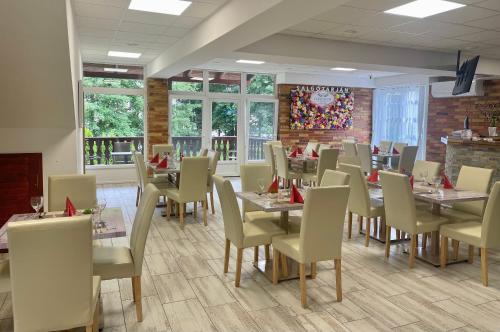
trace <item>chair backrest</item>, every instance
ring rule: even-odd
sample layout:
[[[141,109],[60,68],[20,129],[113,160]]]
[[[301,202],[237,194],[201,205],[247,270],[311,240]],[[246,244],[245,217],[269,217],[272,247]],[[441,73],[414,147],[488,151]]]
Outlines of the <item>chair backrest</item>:
[[[142,194],[135,216],[130,236],[130,247],[133,259],[135,272],[137,276],[141,275],[145,245],[151,222],[160,193],[156,186],[153,184],[148,184]]]
[[[279,140],[275,140],[273,141],[267,141],[267,143],[272,145],[273,146],[281,146],[283,145],[281,141]]]
[[[398,168],[398,171],[402,172],[403,171],[403,169],[406,174],[411,174],[413,169],[416,157],[418,150],[418,146],[405,146],[401,149],[403,150],[397,150],[400,152],[400,156]]]
[[[215,175],[214,180],[221,206],[223,218],[225,237],[230,240],[233,244],[239,248],[242,248],[243,244],[243,224],[238,204],[234,190],[230,181],[223,178],[223,177]]]
[[[325,171],[326,170],[335,170],[337,166],[337,159],[339,154],[339,150],[337,149],[324,149],[319,152],[319,159],[317,169],[317,180],[318,184],[321,183],[322,178]]]
[[[310,140],[307,144],[304,150],[304,154],[307,155],[308,155],[312,154],[312,150],[315,150],[317,153],[319,148],[319,143],[316,141]]]
[[[422,160],[416,160],[412,172],[415,181],[420,181],[425,180],[429,181],[433,178],[439,176],[441,168],[441,163],[437,162],[428,161]]]
[[[361,164],[360,160],[358,156],[351,156],[343,155],[339,155],[338,158],[338,164],[348,164],[352,165],[361,166]]]
[[[273,150],[273,146],[268,142],[264,143],[263,142],[263,146],[265,161],[265,163],[271,166],[272,169],[272,173],[275,174],[276,170],[275,158],[274,155]]]
[[[174,148],[173,144],[153,144],[152,147],[153,155],[159,154],[160,157],[162,157],[166,154],[172,154]]]
[[[320,184],[321,187],[330,186],[336,186],[349,185],[350,178],[349,174],[344,172],[333,170],[325,170],[321,181]]]
[[[207,156],[209,160],[209,172],[207,180],[208,187],[207,188],[208,191],[211,192],[213,191],[213,181],[212,177],[216,172],[221,153],[220,151],[216,151],[210,150],[211,151],[207,151]]]
[[[383,192],[386,224],[414,235],[416,231],[416,211],[414,198],[408,176],[393,172],[380,171],[379,173]]]
[[[303,214],[301,222],[300,238],[299,243],[299,257],[302,263],[308,263],[339,258],[341,258],[341,254],[343,230],[345,215],[349,194],[349,186],[338,186],[334,187],[317,187],[309,189],[306,194]],[[330,207],[325,210],[325,206]]]
[[[368,216],[369,214],[371,205],[370,200],[368,188],[365,177],[360,167],[360,166],[345,164],[340,164],[338,169],[342,172],[349,174],[350,178],[350,183],[351,193],[348,204],[349,210],[354,213],[364,216]]]
[[[345,155],[347,156],[351,156],[351,157],[359,155],[358,154],[355,141],[345,140],[344,140],[342,141],[342,145]]]
[[[206,157],[208,154],[208,149],[204,148],[200,149],[200,150],[198,154],[198,156],[202,157]]]
[[[259,181],[262,180],[265,186],[264,189],[266,191],[272,182],[272,175],[273,177],[271,166],[267,164],[247,164],[245,165],[241,165],[240,168],[241,188],[243,192],[254,191],[252,192],[260,191],[259,185]],[[260,210],[253,204],[245,200],[242,200],[242,209],[243,217],[246,212],[248,212]]]
[[[139,174],[140,185],[142,190],[144,190],[146,185],[149,183],[149,179],[146,166],[144,161],[144,157],[141,153],[136,153],[135,156],[135,161]]]
[[[357,144],[358,157],[359,157],[361,164],[361,169],[366,173],[371,173],[372,169],[372,153],[370,144],[363,144],[359,143],[361,144]]]
[[[113,148],[114,152],[130,152],[131,150],[131,143],[129,142],[113,142]]]
[[[485,248],[489,248],[500,249],[500,181],[498,181],[493,185],[490,196],[487,203],[484,215],[481,233],[481,246]]]
[[[325,149],[329,149],[334,147],[330,144],[319,144],[319,149],[318,147],[319,152],[320,152]]]
[[[393,148],[397,150],[401,155],[402,152],[404,147],[409,146],[407,145],[409,144],[400,142],[396,142],[393,144]],[[397,158],[391,158],[391,166],[393,169],[397,169],[399,164],[399,159]]]
[[[181,166],[181,170],[179,188],[179,197],[182,202],[193,202],[206,200],[209,162],[208,157],[184,157]]]
[[[462,166],[459,173],[456,185],[456,189],[461,189],[474,191],[484,193],[488,192],[490,184],[493,174],[493,170],[484,168],[466,166]],[[486,202],[482,201],[476,201],[472,202],[454,203],[453,208],[479,216],[483,216],[484,209]]]
[[[379,142],[379,148],[381,152],[389,152],[393,151],[391,149],[393,144],[392,141],[385,141],[383,140]]]
[[[88,209],[93,208],[96,202],[96,176],[89,174],[78,174],[73,175],[56,175],[48,177],[48,211],[61,211],[65,210],[66,197],[68,197],[74,205],[76,209]]]
[[[134,163],[134,167],[136,175],[137,181],[137,185],[142,188],[141,177],[141,173],[140,167],[137,161],[137,155],[141,153],[138,153],[140,152],[134,151],[132,153],[132,160]]]
[[[285,148],[281,146],[273,146],[274,156],[275,154],[276,166],[276,173],[279,177],[284,178],[288,178],[289,173],[288,164],[288,160],[286,154]]]
[[[46,331],[63,330],[86,325],[92,320],[93,310],[92,306],[93,302],[92,233],[91,215],[18,222],[9,224],[7,230],[9,242],[9,249],[14,325],[16,331]]]

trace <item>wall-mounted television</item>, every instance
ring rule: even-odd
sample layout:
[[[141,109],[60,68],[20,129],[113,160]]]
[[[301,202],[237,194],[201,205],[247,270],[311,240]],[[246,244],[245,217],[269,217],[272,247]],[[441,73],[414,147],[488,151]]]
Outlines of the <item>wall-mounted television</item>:
[[[457,65],[456,72],[456,78],[455,85],[452,92],[453,95],[458,95],[470,92],[471,86],[473,81],[480,56],[479,55],[471,59],[466,60],[460,67],[460,51],[458,51]]]

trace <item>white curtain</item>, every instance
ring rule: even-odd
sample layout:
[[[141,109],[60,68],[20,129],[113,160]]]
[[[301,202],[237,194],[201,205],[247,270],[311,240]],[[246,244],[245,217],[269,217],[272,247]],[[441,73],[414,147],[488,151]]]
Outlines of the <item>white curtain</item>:
[[[427,87],[423,86],[407,86],[401,87],[380,88],[374,90],[373,109],[372,120],[373,124],[372,137],[372,144],[379,145],[380,141],[385,140],[404,143],[411,145],[418,145],[418,150],[417,159],[425,159],[426,143],[427,111]]]

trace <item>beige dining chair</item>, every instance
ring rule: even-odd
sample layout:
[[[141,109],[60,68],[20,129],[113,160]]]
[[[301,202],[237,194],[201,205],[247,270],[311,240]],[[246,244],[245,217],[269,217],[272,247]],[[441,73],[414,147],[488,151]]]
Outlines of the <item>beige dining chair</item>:
[[[307,181],[315,185],[319,185],[325,170],[335,170],[337,166],[337,161],[339,150],[337,149],[324,149],[319,152],[319,158],[317,166],[315,173],[302,173],[302,180]]]
[[[361,164],[361,168],[362,170],[365,174],[369,174],[372,172],[373,168],[372,152],[370,144],[364,144],[358,143],[356,146],[358,152],[358,156]]]
[[[76,174],[74,175],[53,175],[48,177],[48,211],[61,211],[65,210],[66,204],[66,196],[70,199],[76,209],[90,209],[94,207],[96,202],[96,176],[88,174]]]
[[[166,190],[173,187],[174,185],[168,182],[168,177],[152,177],[148,176],[146,165],[144,161],[144,156],[139,153],[134,153],[133,157],[137,170],[139,177],[139,182],[140,188],[139,192],[140,194],[138,200],[136,197],[136,201],[140,200],[145,189],[148,184],[153,184],[160,192],[160,196],[166,197]]]
[[[450,223],[450,220],[442,216],[433,214],[428,209],[416,209],[414,196],[410,184],[408,176],[406,175],[393,172],[382,171],[379,173],[383,192],[384,200],[386,224],[386,245],[385,256],[389,259],[391,239],[390,241],[391,228],[408,233],[411,237],[409,263],[409,268],[413,268],[417,250],[417,235],[435,231],[439,231],[439,227],[444,224]]]
[[[334,147],[330,144],[325,144],[321,143],[323,144],[319,144],[318,153],[325,149],[329,149]]]
[[[311,155],[313,150],[317,152],[318,152],[319,148],[319,142],[316,140],[309,140],[309,141],[306,146],[303,152],[306,155]]]
[[[285,186],[290,186],[294,179],[297,181],[301,178],[301,174],[293,171],[289,169],[289,165],[288,160],[286,153],[285,148],[281,146],[273,146],[273,149],[276,160],[276,169],[278,178],[283,180]]]
[[[322,187],[312,188],[306,192],[300,233],[276,236],[272,237],[273,253],[273,285],[278,283],[278,258],[285,260],[287,256],[299,263],[299,269],[301,296],[301,303],[303,307],[307,307],[306,280],[306,265],[311,265],[311,278],[316,278],[316,264],[321,261],[334,260],[335,265],[337,301],[342,301],[341,272],[341,264],[342,238],[345,215],[349,194],[349,186],[337,186],[333,187]],[[327,205],[330,209],[324,209]]]
[[[205,157],[208,156],[208,149],[204,148],[200,149],[200,150],[197,156],[201,157]]]
[[[338,165],[343,164],[348,164],[352,165],[361,166],[361,162],[359,157],[357,156],[349,156],[344,154],[338,156]]]
[[[352,238],[352,226],[353,214],[358,215],[359,231],[362,232],[363,218],[366,220],[365,231],[365,246],[369,246],[372,219],[373,221],[373,233],[377,235],[378,227],[377,218],[381,218],[381,224],[384,217],[384,204],[382,200],[370,198],[369,192],[365,176],[359,166],[344,164],[340,164],[340,171],[350,174],[350,180],[351,194],[349,198],[348,209],[348,238]]]
[[[132,283],[133,297],[135,304],[137,321],[142,321],[143,317],[142,311],[141,278],[145,246],[153,215],[160,192],[153,184],[148,184],[143,193],[135,215],[130,236],[129,247],[113,246],[94,246],[93,251],[93,263],[94,275],[98,275],[104,280],[127,278],[131,278]]]
[[[403,150],[404,146],[405,147],[409,145],[406,143],[400,142],[396,142],[393,144],[393,148],[397,150],[399,154],[401,154]],[[398,169],[399,161],[401,159],[397,158],[391,158],[391,165],[392,169]]]
[[[344,172],[333,170],[325,170],[320,185],[321,187],[330,186],[336,186],[349,185],[350,178],[349,174]]]
[[[192,202],[194,203],[194,209],[201,200],[203,208],[203,222],[206,227],[207,223],[207,188],[209,160],[208,157],[185,157],[181,163],[179,188],[169,188],[165,190],[165,192],[167,199],[167,220],[169,219],[172,209],[172,202],[175,202],[179,204],[180,227],[184,229],[184,220],[185,204]]]
[[[274,223],[267,220],[261,220],[247,221],[243,223],[235,194],[231,182],[215,174],[214,179],[222,210],[225,236],[224,274],[228,272],[231,242],[237,249],[235,288],[240,286],[243,251],[246,248],[257,247],[263,245],[268,247],[271,242],[273,237],[277,235],[286,234],[284,230]]]
[[[272,170],[272,173],[273,179],[276,174],[276,166],[275,157],[273,151],[273,146],[268,142],[264,143],[263,142],[263,146],[265,161],[265,163],[271,166]]]
[[[412,172],[413,177],[414,175],[414,181],[426,181],[431,182],[433,178],[438,177],[440,173],[442,164],[438,162],[427,161],[423,160],[416,160]]]
[[[402,173],[408,174],[412,173],[415,162],[416,157],[418,150],[418,146],[405,146],[401,149],[403,150],[398,150],[400,153],[399,161],[397,170]]]
[[[392,148],[391,150],[393,144],[392,141],[387,141],[383,140],[379,142],[379,148],[381,152],[389,153],[392,152]]]
[[[153,156],[155,156],[157,153],[162,159],[165,155],[169,154],[172,154],[173,150],[174,152],[174,148],[173,144],[153,144],[152,147]]]
[[[273,146],[282,146],[283,144],[281,140],[270,140],[272,141],[267,141],[267,143],[272,145]]]
[[[469,263],[473,263],[473,253],[474,247],[480,248],[481,264],[481,278],[484,286],[488,286],[488,249],[500,249],[500,181],[494,184],[488,201],[482,221],[457,222],[452,224],[443,225],[440,227],[441,241],[441,268],[444,269],[447,263],[448,245],[448,239],[452,239],[457,241],[462,241],[469,244]]]
[[[356,147],[356,143],[355,141],[347,140],[342,140],[342,145],[344,153],[347,156],[354,157],[358,155],[358,152]]]
[[[213,195],[214,185],[212,177],[216,172],[221,152],[219,151],[215,151],[211,150],[207,152],[207,156],[209,159],[209,169],[208,180],[207,193],[210,197],[210,201],[212,214],[215,214],[214,196]],[[207,201],[208,203],[208,199],[207,197]]]
[[[85,326],[87,332],[99,330],[99,319],[100,276],[93,276],[92,263],[92,228],[91,215],[74,217],[56,218],[9,223],[7,230],[9,241],[10,273],[11,277],[13,318],[15,331],[52,331],[65,330]]]
[[[10,270],[10,266],[9,261],[8,259],[1,262],[0,263],[0,293],[10,292],[11,291]]]

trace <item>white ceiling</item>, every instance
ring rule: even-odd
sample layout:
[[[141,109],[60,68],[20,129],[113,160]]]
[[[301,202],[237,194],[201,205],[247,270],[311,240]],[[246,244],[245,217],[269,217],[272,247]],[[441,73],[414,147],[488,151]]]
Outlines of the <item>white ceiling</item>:
[[[355,42],[442,51],[455,51],[459,49],[472,53],[494,58],[500,58],[500,0],[453,0],[468,5],[459,9],[422,19],[386,14],[382,12],[410,1],[408,0],[353,0],[335,9],[298,24],[284,31],[283,33],[302,36],[338,40],[347,40]]]
[[[168,15],[129,10],[128,6],[131,0],[73,0],[74,11],[80,42],[83,61],[88,62],[129,64],[147,64],[185,35],[229,0],[190,0],[193,2],[181,16]],[[111,58],[106,56],[109,50],[143,53],[139,59],[133,59]]]
[[[286,73],[284,72],[303,74],[318,74],[339,77],[338,76],[356,78],[377,78],[397,75],[402,73],[380,71],[358,70],[347,72],[329,70],[329,68],[322,66],[276,63],[267,62],[260,65],[241,64],[235,62],[235,59],[217,58],[199,66],[200,69],[216,70],[221,71],[247,72],[254,73]]]

